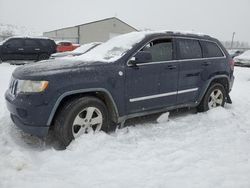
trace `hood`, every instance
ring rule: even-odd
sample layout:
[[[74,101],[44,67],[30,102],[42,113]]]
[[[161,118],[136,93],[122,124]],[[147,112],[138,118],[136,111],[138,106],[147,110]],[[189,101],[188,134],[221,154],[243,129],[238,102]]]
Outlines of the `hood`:
[[[56,53],[51,55],[51,59],[58,58],[69,57],[74,56],[78,56],[83,54],[84,53],[80,53],[71,51],[71,52]]]
[[[250,61],[250,50],[247,51],[240,55],[234,58],[234,60],[239,61]]]
[[[13,72],[14,77],[19,78],[23,78],[35,76],[41,77],[42,76],[48,76],[68,72],[72,73],[73,72],[78,72],[84,70],[82,69],[89,70],[90,70],[93,65],[99,63],[104,64],[106,63],[100,62],[85,62],[68,58],[68,59],[63,59],[48,60],[29,64],[19,67]]]

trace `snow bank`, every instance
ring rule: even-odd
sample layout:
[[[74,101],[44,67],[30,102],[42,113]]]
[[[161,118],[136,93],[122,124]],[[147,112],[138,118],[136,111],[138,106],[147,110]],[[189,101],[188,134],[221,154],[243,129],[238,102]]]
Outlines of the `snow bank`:
[[[158,119],[158,123],[146,121],[135,126],[122,129],[110,135],[103,133],[95,135],[87,135],[75,141],[64,151],[56,151],[49,147],[44,146],[39,140],[21,132],[11,122],[4,104],[3,94],[8,86],[8,81],[14,67],[1,63],[0,68],[0,163],[0,188],[6,188],[23,187],[27,188],[84,187],[97,188],[101,187],[116,188],[135,188],[142,187],[147,188],[166,187],[177,188],[181,187],[204,188],[229,188],[245,188],[250,187],[250,118],[248,113],[250,109],[250,69],[235,68],[236,79],[232,94],[233,105],[226,105],[226,108],[220,108],[204,113],[182,112],[175,114],[165,114]]]

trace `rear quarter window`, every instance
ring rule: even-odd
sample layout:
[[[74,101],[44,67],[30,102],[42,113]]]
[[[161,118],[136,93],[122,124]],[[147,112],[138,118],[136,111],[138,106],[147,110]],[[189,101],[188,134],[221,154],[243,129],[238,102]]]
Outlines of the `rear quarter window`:
[[[217,44],[218,43],[206,41],[201,41],[202,46],[205,59],[206,58],[220,57],[224,57],[224,55],[222,51]]]
[[[46,47],[50,46],[50,42],[47,40],[39,40],[42,46]]]
[[[179,39],[178,38],[177,43],[179,54],[179,59],[195,59],[202,58],[202,51],[201,46],[198,40],[190,39]]]

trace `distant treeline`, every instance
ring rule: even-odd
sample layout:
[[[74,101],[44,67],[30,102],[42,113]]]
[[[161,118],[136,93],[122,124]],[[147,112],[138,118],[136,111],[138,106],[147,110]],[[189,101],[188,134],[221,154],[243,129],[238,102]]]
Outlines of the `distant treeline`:
[[[232,48],[250,48],[249,43],[247,42],[234,41],[233,44]],[[222,41],[222,44],[227,48],[231,48],[231,41]]]

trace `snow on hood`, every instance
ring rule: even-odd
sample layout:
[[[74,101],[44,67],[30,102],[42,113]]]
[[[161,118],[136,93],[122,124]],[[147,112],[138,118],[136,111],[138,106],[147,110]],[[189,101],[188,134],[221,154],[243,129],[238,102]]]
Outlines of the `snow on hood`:
[[[236,60],[245,60],[250,61],[250,50],[248,50],[246,51],[242,54],[234,58]]]
[[[23,75],[50,75],[55,74],[60,72],[61,73],[65,71],[72,70],[77,70],[82,67],[84,67],[88,65],[93,64],[93,62],[85,62],[73,60],[73,58],[58,58],[60,59],[51,60],[47,60],[39,62],[36,62],[19,67],[16,69],[15,73]]]

